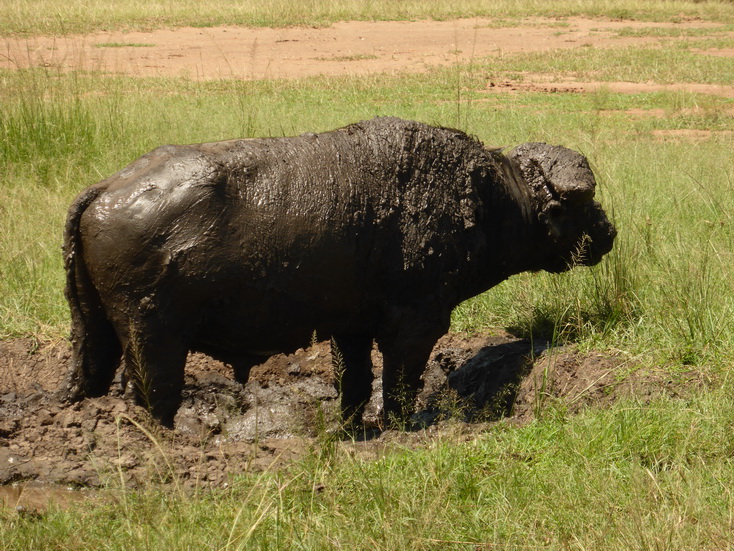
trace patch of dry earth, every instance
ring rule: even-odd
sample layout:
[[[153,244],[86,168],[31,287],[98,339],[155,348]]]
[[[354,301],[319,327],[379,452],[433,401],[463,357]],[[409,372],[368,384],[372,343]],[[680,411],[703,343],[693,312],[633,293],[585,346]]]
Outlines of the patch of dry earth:
[[[447,65],[516,52],[542,52],[591,46],[601,48],[654,43],[660,40],[654,37],[619,36],[621,29],[642,29],[651,27],[680,28],[719,28],[719,24],[695,20],[673,23],[598,20],[576,17],[557,20],[539,18],[526,20],[516,26],[504,27],[491,19],[477,18],[448,21],[384,22],[340,22],[325,28],[291,27],[277,29],[265,28],[225,27],[164,29],[148,32],[100,32],[92,34],[58,37],[4,38],[0,58],[0,67],[9,68],[39,66],[52,68],[98,70],[135,76],[186,76],[196,79],[238,78],[245,79],[294,78],[322,75],[363,75],[398,71],[420,72],[437,65]],[[705,52],[717,55],[728,55],[725,50]],[[108,47],[112,44],[131,46]]]

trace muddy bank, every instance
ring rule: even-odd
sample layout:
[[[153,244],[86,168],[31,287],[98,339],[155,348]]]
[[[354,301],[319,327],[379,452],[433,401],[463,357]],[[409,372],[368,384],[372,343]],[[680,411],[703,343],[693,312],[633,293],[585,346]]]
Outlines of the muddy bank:
[[[110,395],[69,405],[58,402],[55,394],[69,365],[70,353],[68,342],[42,343],[21,339],[0,342],[0,484],[8,485],[0,497],[12,504],[18,485],[49,483],[91,488],[113,484],[131,488],[152,481],[174,481],[185,486],[222,486],[238,473],[279,467],[307,454],[328,431],[338,430],[338,403],[328,343],[320,343],[290,355],[277,355],[253,369],[247,385],[236,383],[228,367],[198,353],[188,357],[184,401],[171,431],[152,423],[146,411],[124,399],[117,383]],[[626,394],[643,397],[674,391],[662,375],[631,371],[620,357],[598,354],[580,355],[571,348],[550,349],[503,333],[498,335],[447,335],[436,346],[424,376],[425,386],[410,425],[418,430],[380,431],[378,420],[381,407],[379,380],[381,365],[379,354],[372,352],[377,378],[366,416],[370,431],[342,443],[364,457],[379,457],[395,442],[403,446],[419,445],[445,426],[446,418],[459,419],[468,435],[485,429],[488,421],[509,415],[517,422],[527,421],[552,400],[563,399],[572,412],[589,405],[609,403]]]

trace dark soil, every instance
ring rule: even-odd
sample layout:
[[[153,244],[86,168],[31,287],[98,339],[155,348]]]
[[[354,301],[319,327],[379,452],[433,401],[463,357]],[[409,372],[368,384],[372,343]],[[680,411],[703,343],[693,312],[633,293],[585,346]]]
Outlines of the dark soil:
[[[154,424],[145,410],[125,400],[117,383],[109,396],[63,405],[55,396],[67,370],[71,352],[67,342],[39,343],[29,339],[0,341],[0,485],[0,497],[12,507],[33,495],[32,488],[42,485],[94,488],[113,484],[134,487],[157,480],[191,486],[222,486],[239,473],[278,467],[305,456],[330,431],[338,431],[338,403],[328,343],[320,343],[290,355],[277,355],[252,370],[248,384],[237,384],[227,366],[196,353],[187,361],[184,400],[171,431]],[[418,446],[449,425],[473,435],[487,428],[487,422],[508,416],[516,422],[527,422],[550,403],[560,401],[573,413],[590,404],[606,404],[626,395],[643,398],[674,390],[660,374],[632,370],[619,356],[598,354],[580,355],[571,348],[549,348],[504,334],[471,336],[451,333],[438,342],[424,376],[425,385],[415,414],[403,431],[381,431],[378,422],[381,405],[379,382],[380,356],[374,351],[376,378],[372,401],[367,408],[366,422],[370,429],[355,439],[344,439],[343,446],[354,446],[355,453],[376,458],[394,443]]]

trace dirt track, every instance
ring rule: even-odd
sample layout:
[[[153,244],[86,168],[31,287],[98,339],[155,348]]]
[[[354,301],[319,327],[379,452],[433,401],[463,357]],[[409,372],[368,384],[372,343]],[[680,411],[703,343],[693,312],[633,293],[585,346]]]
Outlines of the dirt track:
[[[599,20],[580,18],[566,18],[562,20],[532,19],[513,27],[497,27],[497,21],[474,18],[451,21],[389,22],[341,22],[327,28],[290,27],[281,29],[226,27],[204,28],[185,28],[147,32],[102,32],[84,36],[38,37],[27,39],[4,39],[0,56],[0,67],[9,68],[40,66],[51,68],[95,70],[138,76],[186,76],[197,79],[238,78],[244,79],[295,78],[322,75],[364,75],[377,73],[420,72],[437,65],[447,65],[517,52],[540,52],[587,47],[605,48],[658,43],[655,37],[621,36],[617,33],[623,29],[637,30],[652,27],[679,29],[694,28],[718,28],[719,24],[693,20],[671,23]],[[734,97],[734,87],[682,83],[666,85],[666,89],[694,91]],[[649,83],[603,83],[621,92],[654,91]],[[599,87],[601,83],[556,82],[553,86],[580,91]],[[516,86],[549,86],[544,77],[539,83],[532,75],[524,75],[522,83],[505,82],[505,90]],[[703,55],[734,56],[734,50],[721,50],[699,52]]]
[[[277,356],[253,370],[250,382],[243,387],[235,383],[227,367],[200,355],[189,357],[184,404],[171,431],[154,426],[143,411],[122,398],[119,389],[108,396],[65,407],[53,397],[67,369],[70,355],[68,343],[38,343],[25,339],[0,342],[0,484],[19,483],[0,487],[0,495],[9,506],[43,507],[50,495],[46,488],[40,503],[33,503],[33,482],[97,487],[112,482],[132,486],[157,477],[190,485],[224,485],[230,475],[247,470],[268,468],[304,455],[326,431],[335,429],[336,397],[329,348],[323,343],[289,356]],[[341,23],[326,29],[250,29],[228,28],[163,30],[150,33],[103,33],[82,37],[5,40],[0,67],[41,66],[94,69],[138,75],[188,75],[195,78],[292,78],[310,76],[423,70],[427,67],[509,52],[592,46],[601,47],[652,40],[644,38],[624,39],[613,35],[613,29],[657,24],[569,19],[560,28],[551,21],[533,21],[527,26],[499,29],[482,20],[406,23]],[[459,425],[470,434],[485,427],[479,422],[511,411],[516,421],[530,418],[538,406],[556,397],[563,397],[572,409],[613,400],[627,393],[643,398],[672,390],[658,374],[633,371],[621,358],[577,354],[572,350],[531,350],[530,344],[506,334],[495,336],[448,335],[437,345],[425,376],[426,385],[416,419],[428,427],[425,431],[376,433],[369,441],[343,443],[362,455],[377,456],[393,443],[415,445],[447,425],[440,418],[462,412],[475,415],[473,424]],[[523,83],[504,83],[497,88],[576,86],[577,92],[594,87],[594,83],[547,83],[527,75]],[[702,91],[734,97],[731,86]],[[375,420],[381,404],[375,399],[367,410]],[[631,92],[644,84],[611,83]],[[137,44],[125,47],[99,47],[111,43]],[[701,55],[729,55],[733,52],[708,52]],[[543,393],[535,383],[550,382]],[[379,356],[375,354],[376,371],[380,368]],[[709,24],[687,21],[686,26]]]

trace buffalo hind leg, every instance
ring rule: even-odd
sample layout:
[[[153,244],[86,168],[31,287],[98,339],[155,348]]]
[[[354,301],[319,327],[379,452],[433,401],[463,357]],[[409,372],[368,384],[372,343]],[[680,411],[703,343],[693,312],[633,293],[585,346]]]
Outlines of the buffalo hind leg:
[[[66,383],[60,391],[60,397],[66,401],[77,401],[87,397],[95,397],[105,395],[109,390],[122,357],[122,348],[115,331],[111,324],[105,319],[100,317],[87,323],[77,323],[73,325],[71,338],[72,344],[72,364]]]
[[[348,426],[361,424],[365,408],[371,397],[373,376],[371,359],[372,337],[361,335],[335,335],[332,340],[332,358],[335,374],[335,383],[341,399],[341,411],[343,422]]]
[[[165,426],[172,427],[175,415],[181,403],[187,350],[178,338],[171,333],[153,330],[149,327],[140,326],[130,337],[125,347],[125,361],[127,380],[138,404],[147,408],[155,419]]]
[[[378,340],[378,345],[383,357],[383,403],[384,419],[388,426],[405,426],[414,410],[416,398],[421,386],[421,378],[437,338],[430,336],[414,336],[407,338],[399,338]]]

